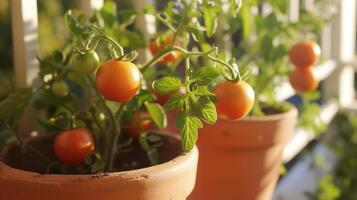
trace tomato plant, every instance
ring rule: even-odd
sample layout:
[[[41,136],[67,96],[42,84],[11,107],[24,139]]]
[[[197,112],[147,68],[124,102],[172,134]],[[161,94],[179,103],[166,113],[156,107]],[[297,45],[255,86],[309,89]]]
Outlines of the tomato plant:
[[[56,137],[54,143],[54,150],[57,157],[61,162],[67,165],[76,165],[83,164],[86,157],[89,157],[93,153],[95,146],[93,137],[89,130],[85,128],[78,128],[69,130],[59,133]]]
[[[100,92],[106,99],[118,102],[126,102],[130,100],[137,92],[140,86],[141,73],[140,72],[136,65],[130,62],[121,61],[113,60],[109,60],[104,63],[98,70],[96,74],[96,81],[97,87]]]
[[[217,106],[218,115],[225,119],[234,120],[239,119],[247,115],[253,107],[254,101],[255,96],[254,91],[250,85],[244,81],[242,81],[235,83],[225,81],[225,82],[219,84],[214,87],[213,91],[217,98],[216,106]]]
[[[73,67],[80,72],[85,73],[90,73],[95,71],[99,65],[100,64],[99,59],[99,58],[96,52],[92,50],[88,50],[90,51],[80,52],[79,52],[72,60]]]
[[[238,113],[228,114],[228,119],[237,119],[247,114],[254,100],[253,90],[245,81],[247,76],[241,76],[236,59],[222,54],[216,45],[203,44],[206,37],[211,39],[216,30],[212,2],[208,1],[179,1],[169,3],[161,12],[147,6],[142,12],[127,12],[118,17],[115,7],[105,5],[103,9],[89,17],[79,13],[74,15],[70,10],[65,15],[65,24],[71,32],[71,40],[63,50],[56,51],[47,58],[39,60],[41,65],[37,84],[29,91],[16,93],[0,105],[0,125],[5,124],[5,130],[14,130],[19,117],[29,102],[34,102],[33,108],[40,113],[47,114],[34,117],[46,131],[57,134],[54,149],[58,160],[65,165],[78,165],[75,169],[84,173],[111,172],[117,169],[116,156],[138,147],[146,152],[151,164],[159,163],[158,158],[157,145],[153,145],[153,138],[150,134],[152,127],[164,128],[167,122],[164,108],[178,111],[176,125],[179,130],[183,152],[189,152],[194,146],[198,137],[198,131],[204,124],[214,124],[217,120],[215,93],[211,92],[211,87],[216,81],[225,79],[223,85],[234,85],[241,96],[236,96],[230,105],[240,109]],[[133,24],[136,14],[151,15],[156,18],[163,35],[146,47],[152,51],[152,57],[140,62],[136,61],[137,49],[144,46],[136,44],[140,39],[136,33],[128,30]],[[230,99],[219,96],[217,104],[218,112],[222,110],[219,102]],[[57,163],[50,158],[46,160],[52,168]],[[28,145],[19,134],[18,139],[24,144]],[[161,62],[170,63],[171,66],[157,64]],[[46,157],[37,151],[33,151],[42,158]],[[236,5],[232,4],[234,12],[238,12]],[[15,114],[8,108],[15,107]],[[121,37],[115,36],[117,30]],[[160,68],[168,69],[160,72]],[[98,68],[99,59],[102,63]],[[55,98],[59,96],[67,98]]]

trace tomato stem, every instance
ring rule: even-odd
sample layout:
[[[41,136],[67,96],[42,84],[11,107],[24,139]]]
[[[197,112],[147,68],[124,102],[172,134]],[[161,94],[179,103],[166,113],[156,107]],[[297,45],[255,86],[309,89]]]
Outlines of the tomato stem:
[[[90,76],[91,75],[87,75],[87,78],[94,89],[102,105],[108,114],[113,127],[112,134],[105,140],[107,141],[111,141],[109,152],[106,153],[109,155],[104,155],[104,159],[107,161],[106,164],[106,168],[109,173],[112,169],[114,156],[115,155],[117,143],[117,139],[120,133],[120,128],[118,122],[116,122],[114,114],[105,102],[104,98],[102,96],[98,90],[95,83],[94,82]],[[121,104],[120,107],[123,107],[124,105],[125,104]]]
[[[125,106],[125,103],[121,103],[118,110],[118,113],[120,113],[118,119],[117,123],[114,118],[114,113],[110,111],[110,114],[114,128],[113,134],[111,138],[111,142],[109,150],[109,154],[107,162],[107,171],[110,172],[113,170],[113,166],[114,158],[117,150],[119,135],[120,137],[121,130],[119,126],[119,122],[121,118],[122,113]]]

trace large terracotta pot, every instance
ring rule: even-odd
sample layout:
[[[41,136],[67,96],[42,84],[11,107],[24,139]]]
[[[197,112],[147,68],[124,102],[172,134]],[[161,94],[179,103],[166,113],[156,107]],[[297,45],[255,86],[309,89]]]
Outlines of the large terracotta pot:
[[[233,121],[219,120],[215,125],[211,126],[206,125],[200,132],[198,145],[200,153],[196,187],[189,199],[194,200],[270,200],[279,175],[279,168],[281,164],[283,148],[292,134],[296,122],[298,111],[294,108],[287,112],[261,117],[250,117],[237,121]]]
[[[127,200],[184,200],[193,190],[195,183],[198,155],[198,151],[196,147],[190,152],[185,154],[177,153],[171,160],[155,166],[129,171],[103,174],[81,175],[70,175],[42,174],[13,168],[4,162],[0,162],[0,200],[38,200],[42,199],[47,200],[116,200],[120,199]],[[168,141],[168,146],[173,146],[175,149],[171,152],[181,152],[180,147],[179,140],[170,135]],[[163,153],[172,151],[167,149]],[[20,158],[19,159],[26,160],[26,158]]]

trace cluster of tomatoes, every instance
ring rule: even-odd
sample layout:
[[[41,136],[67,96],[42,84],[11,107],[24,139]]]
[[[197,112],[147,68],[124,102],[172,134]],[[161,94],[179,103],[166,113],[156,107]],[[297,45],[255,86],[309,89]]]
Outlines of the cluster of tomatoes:
[[[95,51],[91,50],[92,51],[87,51],[77,55],[73,60],[72,65],[74,70],[83,73],[93,73],[96,69],[96,86],[99,92],[108,100],[119,102],[127,102],[136,94],[140,87],[141,77],[141,73],[136,65],[128,61],[122,61],[113,59],[106,61],[97,69],[99,65],[99,57]],[[58,159],[63,163],[67,165],[75,165],[82,164],[87,156],[91,156],[95,147],[94,139],[88,128],[81,128],[76,128],[59,133],[55,139],[54,146],[55,153]],[[68,95],[68,85],[63,81],[57,81],[52,84],[52,91],[56,96],[63,97]]]
[[[317,43],[313,41],[306,41],[295,44],[292,48],[289,53],[290,60],[295,66],[295,70],[291,73],[289,77],[289,81],[292,87],[298,92],[311,92],[315,90],[318,86],[319,82],[312,70],[313,66],[318,60],[321,54],[321,50]]]
[[[74,59],[72,63],[74,70],[83,73],[92,73],[96,71],[96,86],[101,95],[108,100],[122,103],[127,102],[134,97],[140,88],[141,80],[141,73],[137,66],[129,61],[116,60],[114,59],[105,61],[99,68],[99,58],[96,52],[92,50],[78,54]],[[213,91],[217,98],[216,106],[219,116],[224,119],[235,120],[243,117],[247,115],[253,106],[255,97],[254,92],[250,85],[244,81],[235,82],[225,81],[213,87]],[[62,132],[56,136],[54,146],[55,154],[60,161],[67,165],[78,165],[83,163],[86,157],[92,155],[95,145],[93,137],[89,130],[83,127],[81,128],[76,128]],[[146,131],[154,127],[154,123],[147,112],[135,113],[132,121],[124,121],[122,125],[123,131],[135,138],[140,137],[142,130]],[[154,56],[158,54],[174,41],[171,35],[162,39],[164,41],[151,40],[149,47],[150,51]],[[69,92],[68,85],[63,81],[57,81],[52,84],[52,90],[55,95],[61,97],[67,96]],[[172,51],[162,58],[158,63],[165,64],[175,62],[180,58],[181,54],[176,51]],[[153,90],[159,104],[164,105],[170,97],[170,94],[160,94]]]

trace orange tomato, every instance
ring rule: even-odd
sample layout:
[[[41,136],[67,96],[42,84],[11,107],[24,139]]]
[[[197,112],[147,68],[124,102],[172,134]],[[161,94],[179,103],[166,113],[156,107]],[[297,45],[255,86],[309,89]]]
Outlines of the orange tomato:
[[[308,40],[308,41],[301,42],[294,45],[291,49],[289,53],[290,60],[293,64],[299,68],[306,68],[310,67],[315,64],[318,60],[321,54],[321,50],[319,46],[316,42]]]
[[[255,97],[254,91],[250,85],[244,81],[234,83],[234,82],[225,81],[225,82],[220,83],[214,87],[213,91],[216,96],[217,100],[216,105],[218,116],[224,119],[233,120],[239,119],[245,116],[249,113],[253,106]]]
[[[154,39],[151,40],[149,46],[150,52],[151,50],[152,55],[157,55],[160,51],[165,49],[167,45],[171,45],[173,41],[173,36],[167,36],[165,40],[165,44],[162,44],[158,41]],[[172,51],[161,59],[161,60],[158,62],[163,64],[167,63],[174,62],[181,56],[180,52],[174,51]]]
[[[130,121],[124,121],[122,125],[122,130],[125,134],[126,133],[135,138],[139,138],[141,133],[142,133],[141,129],[138,127],[141,127],[143,131],[147,131],[153,128],[154,127],[154,123],[153,121],[147,112],[140,112],[140,116],[139,117],[139,113],[135,113],[133,119]]]
[[[319,82],[313,73],[311,69],[312,68],[301,69],[297,68],[296,70],[291,73],[289,77],[289,81],[292,87],[298,92],[311,92],[315,90],[318,86]]]
[[[75,129],[69,130],[62,132],[56,136],[54,143],[54,150],[57,157],[61,162],[67,165],[78,165],[84,163],[85,157],[92,155],[95,147],[94,140],[92,135],[87,128],[77,128]]]
[[[112,101],[121,102],[127,102],[136,94],[139,89],[140,85],[141,74],[137,66],[130,62],[113,60],[109,60],[104,63],[98,70],[96,74],[96,84],[98,89],[103,96],[107,99]]]

